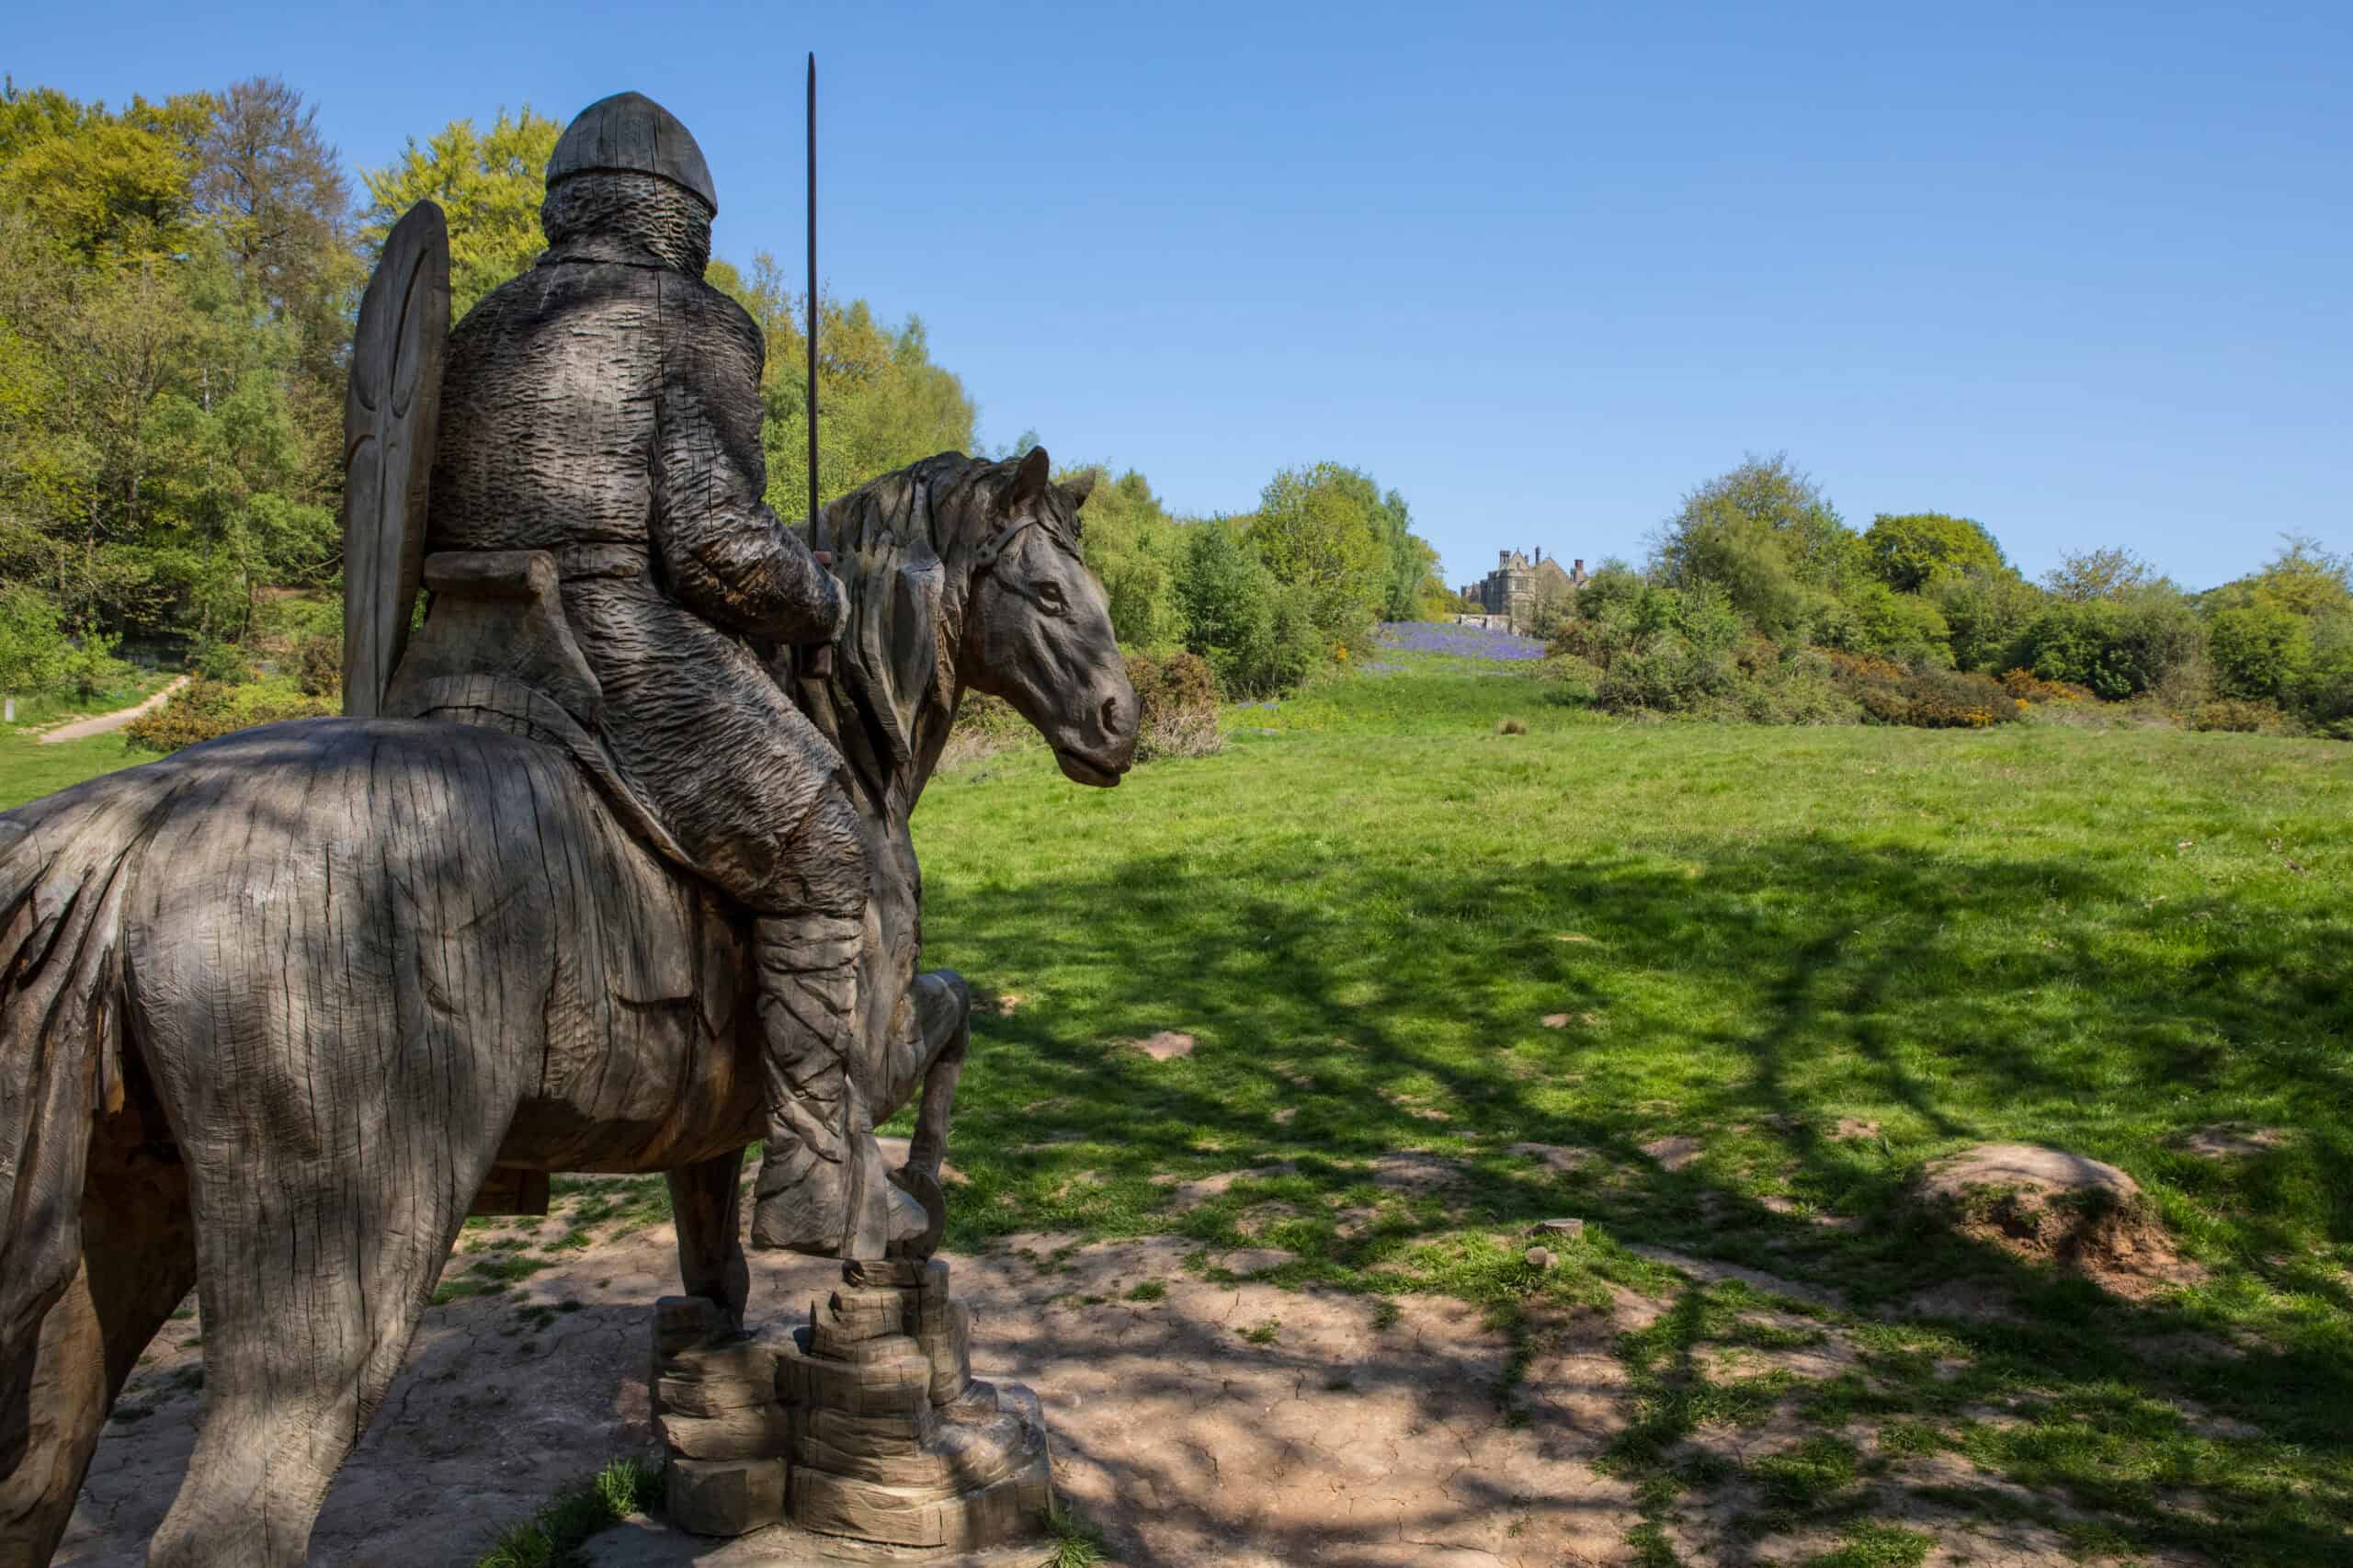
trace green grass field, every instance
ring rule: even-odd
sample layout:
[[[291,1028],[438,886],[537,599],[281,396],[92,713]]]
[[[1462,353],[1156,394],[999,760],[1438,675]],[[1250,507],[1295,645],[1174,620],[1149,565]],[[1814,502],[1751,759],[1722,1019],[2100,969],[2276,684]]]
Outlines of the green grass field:
[[[1017,1230],[1100,1236],[1178,1230],[1215,1245],[1279,1245],[1299,1255],[1277,1278],[1366,1290],[1453,1290],[1529,1324],[1538,1305],[1597,1300],[1604,1278],[1657,1290],[1668,1278],[1620,1244],[1657,1243],[1844,1291],[1862,1368],[1814,1387],[1721,1378],[1701,1350],[1744,1344],[1740,1287],[1687,1288],[1662,1323],[1623,1345],[1640,1404],[1612,1459],[1643,1477],[1654,1520],[1736,1479],[1682,1443],[1699,1424],[1777,1407],[1817,1425],[1831,1483],[1765,1484],[1760,1530],[1843,1516],[1890,1453],[1945,1446],[2073,1506],[2050,1519],[2087,1551],[2193,1547],[2228,1562],[2353,1560],[2353,1146],[2347,1130],[2353,748],[2324,743],[2023,724],[1984,733],[1621,724],[1552,701],[1523,673],[1404,654],[1404,673],[1347,680],[1271,708],[1237,709],[1224,755],[1152,765],[1109,793],[1066,784],[1039,753],[1003,756],[936,783],[918,815],[931,956],[1020,1003],[981,1022],[958,1119],[955,1245]],[[1927,1225],[1904,1193],[1927,1158],[1990,1140],[2047,1142],[2121,1165],[2142,1182],[2209,1284],[2136,1306]],[[2022,1322],[1923,1322],[1889,1309],[1955,1280],[2014,1295]],[[1369,1180],[1368,1161],[1407,1149],[1454,1157],[1471,1178],[1450,1193],[1403,1197]],[[2226,1120],[2287,1131],[2285,1148],[2217,1165],[2173,1147],[2177,1134]],[[1519,1259],[1529,1221],[1584,1216],[1587,1238],[1541,1275]],[[1165,1183],[1279,1162],[1293,1168],[1176,1213]],[[1858,1527],[1852,1562],[1915,1562],[1927,1540]],[[1580,1147],[1600,1156],[1563,1176],[1507,1150],[1515,1141]],[[1169,1028],[1198,1037],[1192,1056],[1160,1062],[1120,1045]],[[1677,1133],[1700,1141],[1698,1162],[1668,1174],[1641,1146]],[[2185,1396],[2263,1435],[2218,1439],[2177,1405]],[[1875,1137],[1836,1138],[1841,1119],[1879,1125]]]
[[[1836,1563],[1917,1563],[1927,1538],[1870,1518],[1872,1481],[1908,1456],[1952,1449],[2025,1488],[1961,1493],[1948,1506],[2042,1518],[2089,1554],[2196,1550],[2218,1563],[2353,1561],[2353,1144],[2347,1119],[2353,1010],[2353,747],[2316,742],[2021,723],[1982,733],[1620,723],[1555,700],[1521,670],[1401,654],[1402,673],[1353,676],[1276,705],[1234,709],[1222,756],[1150,765],[1112,792],[1067,784],[1040,751],[1004,753],[936,780],[915,821],[926,876],[928,953],[1006,1003],[979,1020],[955,1130],[952,1247],[1022,1231],[1097,1237],[1181,1232],[1203,1244],[1289,1248],[1279,1281],[1373,1292],[1443,1290],[1483,1303],[1533,1352],[1547,1323],[1623,1285],[1669,1299],[1666,1314],[1620,1343],[1634,1404],[1608,1461],[1643,1483],[1643,1559],[1670,1562],[1676,1512],[1741,1486],[1760,1535],[1807,1523],[1847,1529]],[[2139,1180],[2206,1282],[2134,1303],[2033,1267],[1928,1221],[1904,1194],[1925,1160],[1968,1142],[2043,1142],[2120,1165]],[[1625,1248],[1657,1244],[1844,1292],[1801,1328],[1760,1329],[1743,1286],[1699,1287]],[[1737,1376],[1739,1347],[1836,1332],[1861,1359],[1831,1379]],[[40,756],[0,741],[0,801],[124,760],[116,736]],[[1812,1437],[1768,1460],[1728,1466],[1689,1437],[1774,1412]],[[2180,1134],[2224,1121],[2284,1131],[2282,1146],[2220,1163],[2178,1149]],[[1898,1307],[1958,1281],[2013,1301],[2014,1320],[1922,1318]],[[1404,1151],[1457,1161],[1463,1180],[1417,1192],[1378,1184],[1370,1161]],[[1554,1215],[1589,1221],[1548,1272],[1521,1261],[1527,1224]],[[1168,1182],[1286,1165],[1180,1210]],[[1159,1062],[1123,1044],[1167,1029],[1196,1037],[1191,1056]],[[1669,1134],[1697,1139],[1700,1156],[1670,1173],[1642,1152]],[[1519,1141],[1591,1151],[1564,1174],[1509,1151]]]

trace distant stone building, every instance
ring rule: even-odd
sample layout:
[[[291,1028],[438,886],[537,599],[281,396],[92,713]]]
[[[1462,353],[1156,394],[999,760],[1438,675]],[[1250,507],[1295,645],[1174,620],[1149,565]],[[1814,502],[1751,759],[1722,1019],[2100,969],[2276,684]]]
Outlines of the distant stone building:
[[[1523,631],[1533,625],[1539,602],[1557,597],[1563,598],[1589,580],[1579,557],[1565,571],[1556,558],[1547,558],[1540,546],[1529,554],[1508,549],[1499,551],[1499,566],[1480,582],[1462,586],[1459,591],[1464,599],[1481,609],[1457,619]]]

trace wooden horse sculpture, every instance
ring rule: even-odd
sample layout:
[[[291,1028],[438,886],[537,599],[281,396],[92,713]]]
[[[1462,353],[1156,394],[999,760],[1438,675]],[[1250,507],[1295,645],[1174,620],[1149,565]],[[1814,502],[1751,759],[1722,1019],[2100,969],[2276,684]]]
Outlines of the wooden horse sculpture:
[[[149,1551],[158,1568],[295,1568],[330,1481],[381,1403],[468,1211],[487,1185],[549,1172],[667,1172],[685,1287],[741,1317],[748,1276],[737,1236],[741,1153],[765,1126],[741,916],[674,863],[566,749],[559,713],[534,723],[531,691],[480,676],[413,708],[499,720],[322,718],[242,732],[0,813],[0,1566],[49,1562],[108,1411],[141,1350],[193,1286],[202,1303],[205,1419],[185,1481]],[[908,1181],[935,1180],[970,999],[953,972],[917,973],[919,881],[906,824],[968,688],[1005,697],[1044,734],[1074,780],[1112,785],[1132,756],[1135,711],[1102,595],[1077,553],[1080,491],[1050,483],[1042,450],[1017,465],[941,454],[828,506],[822,528],[854,604],[836,673],[798,681],[800,701],[837,741],[855,778],[876,884],[864,955],[864,1079],[878,1117],[926,1093]],[[435,614],[469,591],[458,574],[441,582]],[[499,592],[533,592],[526,566]]]

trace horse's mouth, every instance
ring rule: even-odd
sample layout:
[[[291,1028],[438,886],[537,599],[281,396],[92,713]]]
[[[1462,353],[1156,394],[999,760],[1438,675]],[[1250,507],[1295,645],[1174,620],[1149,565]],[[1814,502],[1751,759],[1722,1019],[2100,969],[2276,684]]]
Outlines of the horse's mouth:
[[[1073,748],[1058,747],[1055,751],[1056,759],[1063,775],[1074,782],[1099,788],[1117,787],[1130,764],[1112,765],[1087,756]]]

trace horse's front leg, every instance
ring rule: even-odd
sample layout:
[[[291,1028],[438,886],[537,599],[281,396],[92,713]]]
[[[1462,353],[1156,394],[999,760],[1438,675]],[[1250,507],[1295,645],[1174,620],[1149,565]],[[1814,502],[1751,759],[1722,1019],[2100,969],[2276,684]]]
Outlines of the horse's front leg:
[[[740,1230],[743,1153],[736,1150],[665,1173],[674,1215],[681,1278],[685,1294],[710,1299],[725,1312],[732,1326],[741,1327],[748,1294],[749,1272]]]
[[[905,1165],[891,1174],[891,1180],[922,1202],[929,1221],[923,1234],[893,1248],[899,1255],[926,1259],[936,1250],[946,1227],[946,1203],[940,1177],[955,1091],[969,1045],[970,989],[953,971],[940,970],[917,976],[906,997],[912,1006],[911,1038],[886,1108],[894,1114],[921,1083],[923,1097]]]
[[[922,1101],[906,1163],[938,1179],[944,1163],[947,1135],[956,1091],[969,1048],[970,989],[955,971],[940,970],[919,976],[917,1016],[926,1062]]]

